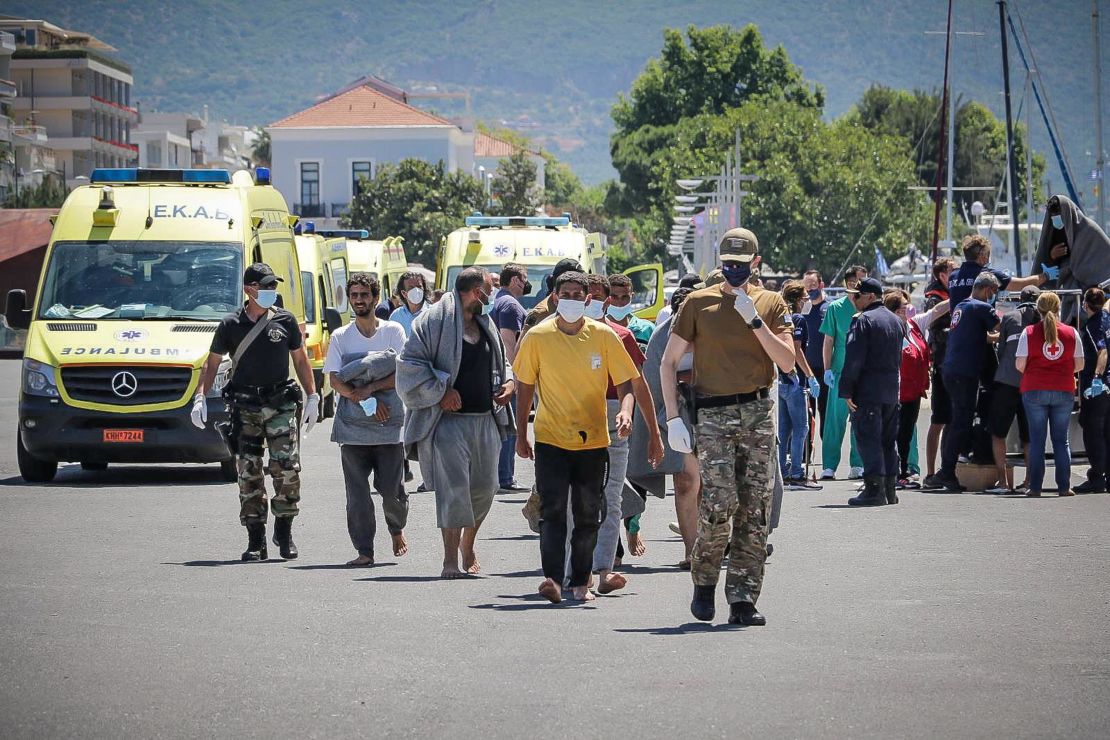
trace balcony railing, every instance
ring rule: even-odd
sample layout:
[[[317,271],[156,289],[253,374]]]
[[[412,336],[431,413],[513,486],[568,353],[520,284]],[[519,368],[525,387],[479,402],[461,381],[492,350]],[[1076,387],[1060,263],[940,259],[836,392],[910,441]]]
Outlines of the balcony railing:
[[[13,126],[11,130],[13,136],[32,141],[43,143],[47,142],[47,132],[45,126],[37,125],[24,125],[20,126]]]
[[[326,208],[324,204],[305,204],[295,203],[293,207],[293,214],[304,217],[326,217]]]
[[[331,215],[334,219],[348,215],[350,208],[350,203],[331,203]]]
[[[0,79],[0,97],[14,98],[18,95],[18,91],[14,82],[6,79]]]

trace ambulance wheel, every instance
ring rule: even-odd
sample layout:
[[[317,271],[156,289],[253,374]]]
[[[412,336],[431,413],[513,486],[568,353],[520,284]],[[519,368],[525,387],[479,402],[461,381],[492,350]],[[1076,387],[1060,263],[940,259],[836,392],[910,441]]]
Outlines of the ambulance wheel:
[[[58,465],[57,461],[45,461],[34,457],[24,446],[20,436],[17,431],[17,461],[20,474],[24,481],[30,483],[43,483],[52,481],[55,477]]]
[[[225,482],[234,482],[238,480],[238,475],[235,458],[231,458],[220,462],[220,469],[221,479]]]
[[[109,464],[105,462],[96,462],[82,461],[80,464],[82,469],[86,471],[96,471],[98,472],[107,470]]]
[[[321,420],[334,417],[335,413],[335,393],[333,392],[327,395],[322,404]]]

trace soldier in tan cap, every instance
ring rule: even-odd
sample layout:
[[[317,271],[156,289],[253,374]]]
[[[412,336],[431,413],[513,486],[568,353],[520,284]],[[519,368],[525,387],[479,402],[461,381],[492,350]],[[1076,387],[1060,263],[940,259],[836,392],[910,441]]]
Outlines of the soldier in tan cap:
[[[766,620],[755,608],[762,584],[777,459],[771,392],[776,367],[788,373],[796,364],[790,315],[781,295],[749,285],[749,279],[760,262],[757,237],[748,229],[736,228],[725,232],[719,246],[723,282],[697,290],[687,298],[672,323],[672,332],[661,363],[661,376],[667,419],[668,441],[673,450],[689,453],[694,446],[679,414],[676,371],[680,358],[691,348],[694,352],[694,389],[687,401],[693,404],[696,449],[702,472],[702,490],[696,540],[690,561],[695,591],[690,610],[698,620],[711,621],[715,614],[715,590],[726,545],[730,546],[725,592],[730,606],[729,623],[762,626]]]

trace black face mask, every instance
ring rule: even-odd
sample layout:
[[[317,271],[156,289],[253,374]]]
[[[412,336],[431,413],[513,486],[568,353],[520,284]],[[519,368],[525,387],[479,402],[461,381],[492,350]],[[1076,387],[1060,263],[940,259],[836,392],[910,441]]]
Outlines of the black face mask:
[[[749,279],[752,273],[750,264],[744,263],[734,264],[722,265],[722,274],[729,285],[735,288],[740,286]]]
[[[531,295],[533,288],[532,282],[525,280],[523,287],[523,295]]]

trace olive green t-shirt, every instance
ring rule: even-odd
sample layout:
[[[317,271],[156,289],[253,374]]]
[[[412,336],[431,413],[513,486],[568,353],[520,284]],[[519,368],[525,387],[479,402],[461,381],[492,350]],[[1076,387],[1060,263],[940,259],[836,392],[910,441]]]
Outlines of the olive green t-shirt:
[[[672,324],[672,333],[693,344],[695,385],[700,395],[726,395],[752,392],[771,385],[775,377],[775,366],[755,335],[734,307],[735,296],[723,293],[723,284],[718,284],[694,292],[686,298]],[[756,288],[749,293],[761,318],[769,329],[776,334],[788,334],[793,330],[785,302],[778,293]]]

